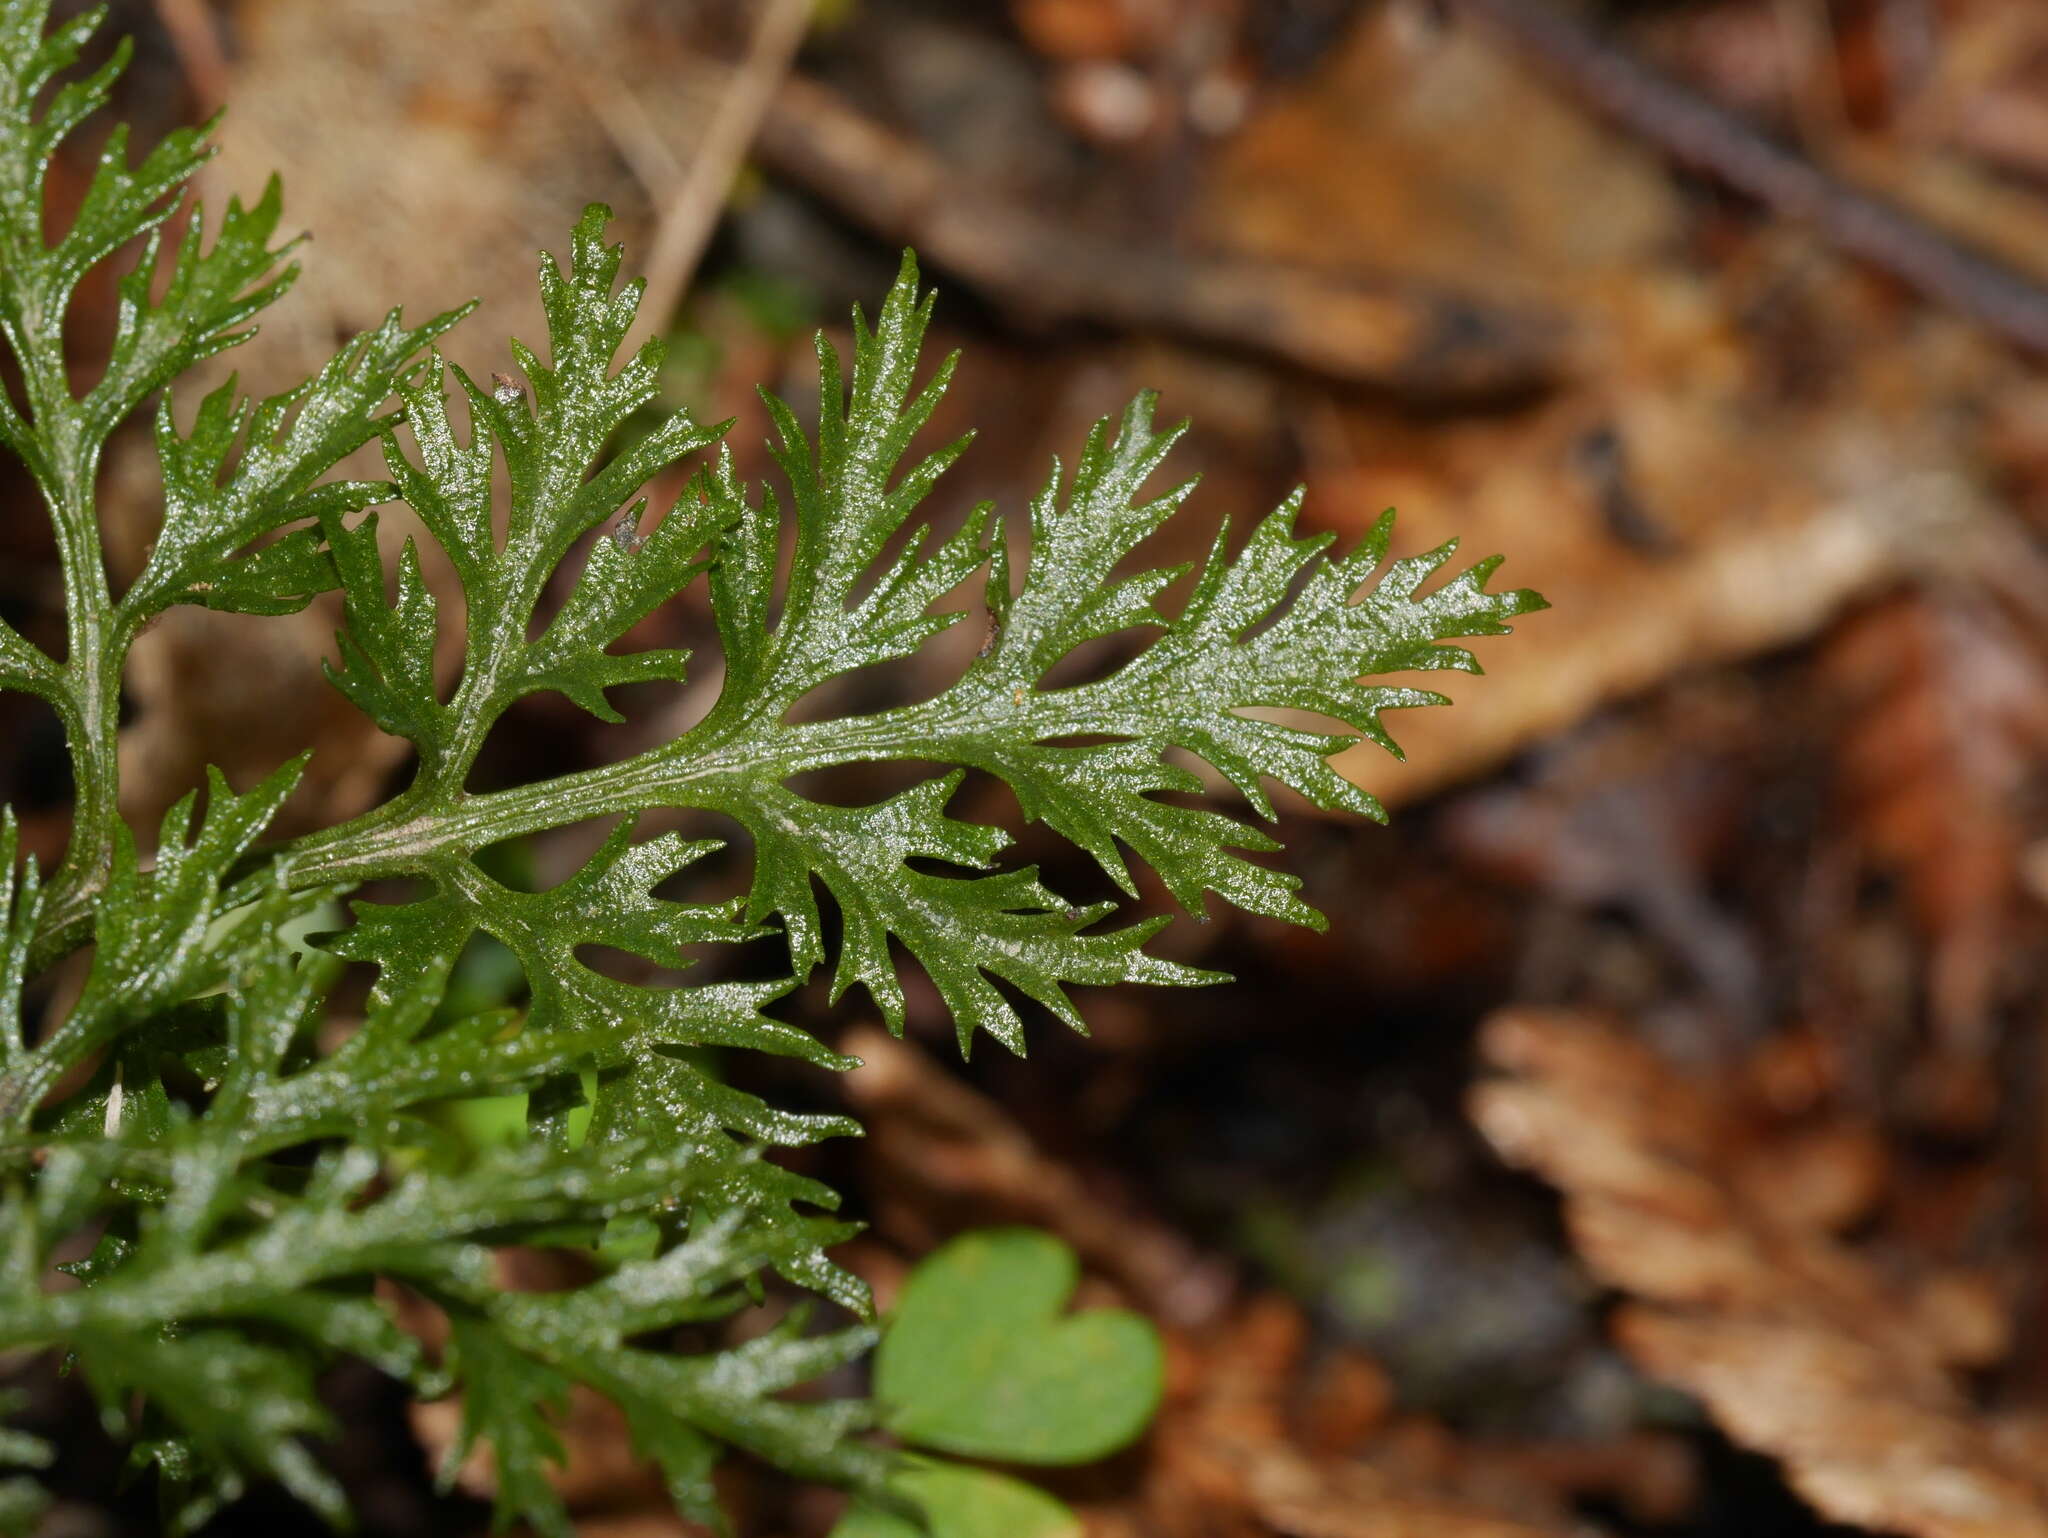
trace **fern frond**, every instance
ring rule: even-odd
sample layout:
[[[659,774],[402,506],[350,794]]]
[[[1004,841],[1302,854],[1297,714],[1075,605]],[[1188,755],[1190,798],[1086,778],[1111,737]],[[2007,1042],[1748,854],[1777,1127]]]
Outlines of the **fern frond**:
[[[1209,893],[1257,913],[1318,925],[1292,877],[1243,857],[1277,847],[1255,824],[1160,798],[1205,787],[1176,754],[1206,759],[1267,819],[1273,781],[1322,806],[1379,815],[1376,803],[1329,767],[1328,758],[1363,737],[1397,751],[1382,712],[1443,702],[1434,692],[1364,681],[1385,673],[1478,667],[1460,640],[1499,633],[1543,601],[1528,591],[1488,592],[1489,560],[1423,593],[1455,547],[1385,565],[1390,519],[1341,559],[1291,532],[1295,501],[1259,523],[1234,559],[1221,536],[1177,615],[1154,606],[1181,570],[1111,574],[1182,502],[1188,487],[1144,495],[1176,435],[1151,431],[1149,396],[1094,432],[1069,483],[1057,469],[1032,507],[1030,554],[1020,579],[992,538],[987,508],[942,535],[926,519],[922,503],[964,442],[918,457],[910,449],[951,377],[951,359],[920,383],[916,363],[931,309],[909,262],[871,329],[858,315],[851,373],[821,338],[822,419],[813,439],[786,404],[768,396],[789,502],[740,484],[728,454],[699,474],[656,537],[681,520],[664,583],[686,583],[706,560],[724,654],[724,686],[704,721],[680,738],[611,767],[444,806],[407,800],[403,848],[385,813],[307,841],[290,859],[293,881],[404,874],[435,879],[441,913],[465,906],[456,869],[487,842],[576,820],[661,806],[723,812],[754,837],[757,874],[745,918],[783,927],[799,978],[826,961],[813,881],[831,893],[845,919],[834,994],[859,982],[899,1030],[905,1002],[890,947],[900,943],[933,979],[966,1045],[982,1030],[1021,1052],[1024,1024],[997,981],[1080,1026],[1068,986],[1213,980],[1142,949],[1163,918],[1099,930],[1116,905],[1072,906],[1028,871],[996,868],[1009,834],[947,815],[962,769],[979,768],[1011,784],[1026,811],[1089,852],[1129,896],[1137,891],[1119,843],[1150,865],[1182,905],[1199,912]],[[474,749],[449,750],[427,667],[435,620],[408,555],[396,610],[383,606],[381,568],[359,583],[380,596],[343,644],[353,671],[412,683],[359,694],[378,719],[423,742],[423,780],[440,754],[466,766]],[[872,715],[790,721],[791,707],[822,683],[910,652],[969,611],[934,607],[982,568],[993,640],[953,686],[921,704]],[[960,766],[883,802],[854,808],[821,803],[788,788],[803,771],[890,758]],[[486,424],[463,456],[435,447],[412,498],[443,510],[429,518],[461,566],[465,522],[447,510],[488,480]],[[633,489],[631,479],[587,474],[533,549],[547,563]],[[1084,642],[1143,628],[1157,633],[1122,666],[1089,683],[1052,690],[1044,681]],[[596,255],[594,213],[578,228],[575,290],[612,281],[616,254]],[[521,951],[515,905],[489,893],[466,901],[477,925]],[[576,316],[552,307],[557,354],[594,357],[611,333],[576,334]],[[1307,711],[1347,730],[1309,732],[1259,712]],[[601,691],[618,659],[585,657],[582,687]],[[677,1016],[659,1027],[673,1045],[731,1037],[696,1034]],[[594,558],[585,587],[648,553]],[[430,397],[416,414],[439,446],[444,418]],[[616,313],[594,296],[585,308],[622,335]],[[794,543],[778,607],[776,584],[785,535]],[[458,696],[510,697],[465,679]],[[937,875],[925,861],[986,874]],[[470,390],[480,425],[495,420]]]
[[[1382,713],[1441,701],[1382,675],[1478,666],[1463,644],[1543,605],[1532,592],[1490,592],[1491,560],[1441,580],[1452,547],[1388,564],[1389,521],[1345,555],[1293,532],[1294,501],[1208,553],[1178,605],[1164,601],[1185,568],[1119,573],[1189,489],[1148,490],[1176,435],[1153,431],[1149,396],[1094,429],[1071,474],[1053,466],[1014,561],[989,507],[935,516],[928,500],[967,443],[919,447],[956,364],[920,361],[933,306],[909,258],[872,325],[856,310],[850,361],[819,339],[819,421],[768,395],[778,485],[745,485],[717,427],[672,412],[647,429],[663,344],[619,356],[641,298],[593,205],[540,274],[546,353],[511,344],[522,379],[480,384],[430,351],[462,310],[408,328],[395,312],[295,389],[249,401],[230,379],[181,415],[174,377],[240,341],[292,279],[276,187],[209,224],[181,191],[207,153],[205,128],[177,132],[134,164],[116,128],[67,228],[45,228],[49,159],[101,104],[127,55],[72,79],[98,13],[49,29],[49,0],[0,0],[0,330],[21,389],[0,395],[0,443],[28,468],[54,525],[67,598],[62,660],[0,624],[0,685],[39,695],[62,719],[79,789],[71,848],[47,883],[0,814],[0,1349],[68,1353],[164,1491],[171,1531],[191,1531],[261,1477],[338,1523],[347,1513],[313,1446],[332,1427],[314,1384],[337,1357],[366,1359],[422,1395],[465,1394],[453,1461],[489,1444],[500,1520],[566,1538],[570,1520],[548,1476],[563,1397],[579,1385],[615,1402],[685,1517],[718,1523],[711,1470],[731,1448],[898,1505],[890,1480],[923,1480],[863,1437],[871,1405],[781,1397],[853,1361],[875,1338],[866,1325],[812,1334],[801,1311],[736,1347],[677,1350],[673,1335],[757,1302],[771,1273],[866,1319],[867,1290],[831,1260],[837,1195],[768,1154],[860,1129],[848,1118],[786,1111],[718,1077],[702,1049],[746,1049],[838,1069],[852,1062],[771,1011],[825,965],[836,997],[859,984],[899,1031],[908,1008],[897,955],[927,973],[967,1050],[979,1033],[1024,1050],[1023,997],[1080,1029],[1076,987],[1217,980],[1146,950],[1167,917],[1137,911],[1140,863],[1190,912],[1211,900],[1306,925],[1322,921],[1270,855],[1275,784],[1325,807],[1380,813],[1328,760],[1360,738],[1396,750]],[[217,772],[166,816],[151,854],[117,814],[121,667],[140,629],[175,604],[284,615],[337,588],[344,622],[328,674],[343,695],[417,752],[411,783],[364,816],[278,847],[261,843],[304,759],[237,793]],[[624,761],[485,795],[468,782],[505,712],[544,691],[617,722],[623,684],[684,678],[684,652],[624,650],[636,625],[702,579],[718,628],[723,682],[696,726]],[[155,395],[164,521],[139,578],[117,597],[102,562],[93,483],[108,436]],[[1034,869],[1005,862],[1011,831],[954,814],[968,770],[1009,785],[1025,813],[1099,863],[1121,897],[1074,905]],[[811,712],[820,690],[976,618],[988,644],[931,698],[866,714]],[[744,827],[755,853],[748,893],[719,903],[658,896],[718,846],[640,824],[662,810],[717,812]],[[611,823],[603,847],[551,889],[528,892],[494,874],[491,846],[593,818]],[[114,339],[93,387],[73,390],[62,326],[80,282],[126,250]],[[861,806],[827,803],[797,788],[810,771],[889,760],[937,767],[910,788]],[[484,936],[525,974],[525,1007],[458,1009],[450,983]],[[502,1290],[491,1253],[507,1244],[557,1252],[574,1284],[546,1294]],[[700,946],[782,938],[786,976],[738,982],[693,959]],[[482,1150],[450,1128],[481,1101],[526,1096],[528,1138]],[[23,1004],[36,973],[90,943],[94,953],[77,999],[44,1019]],[[455,578],[438,599],[416,543],[386,547],[373,507],[404,501]],[[446,1320],[430,1352],[386,1302],[400,1288]],[[664,977],[643,986],[586,964],[589,947],[638,956]],[[1122,662],[1072,684],[1077,650],[1123,636]],[[0,1531],[31,1520],[33,1486],[0,1480]],[[344,459],[376,442],[388,480],[338,478]],[[389,877],[416,884],[406,900],[372,901],[358,889]],[[0,1459],[33,1466],[41,1448],[0,1431]],[[817,888],[842,918],[831,955]],[[655,478],[683,491],[651,516]],[[460,634],[460,674],[436,670]]]

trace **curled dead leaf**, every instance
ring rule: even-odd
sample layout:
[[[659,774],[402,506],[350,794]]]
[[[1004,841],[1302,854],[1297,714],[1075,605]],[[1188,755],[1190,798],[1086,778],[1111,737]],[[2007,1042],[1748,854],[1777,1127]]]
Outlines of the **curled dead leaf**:
[[[1597,1278],[1635,1297],[1615,1320],[1619,1342],[1643,1368],[1696,1394],[1733,1438],[1781,1459],[1791,1484],[1828,1518],[1918,1538],[2041,1538],[2048,1533],[2048,1466],[2019,1452],[2021,1435],[1970,1405],[1952,1375],[1957,1357],[1999,1342],[1975,1320],[1956,1332],[1932,1326],[1924,1308],[1901,1296],[1874,1267],[1795,1209],[1775,1208],[1756,1194],[1768,1181],[1768,1161],[1744,1158],[1744,1130],[1708,1085],[1684,1077],[1610,1023],[1563,1011],[1512,1010],[1494,1016],[1483,1033],[1483,1052],[1497,1073],[1471,1097],[1474,1119],[1504,1157],[1560,1187],[1573,1242]]]

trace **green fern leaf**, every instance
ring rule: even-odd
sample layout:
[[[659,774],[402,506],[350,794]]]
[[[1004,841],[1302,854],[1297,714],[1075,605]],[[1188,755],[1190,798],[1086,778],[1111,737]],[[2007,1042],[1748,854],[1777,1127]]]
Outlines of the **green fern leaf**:
[[[1154,601],[1182,573],[1164,569],[1113,581],[1111,573],[1179,504],[1187,488],[1143,496],[1173,437],[1151,433],[1142,397],[1115,431],[1099,426],[1064,492],[1057,474],[1032,507],[1032,554],[1019,584],[990,539],[985,508],[943,536],[918,523],[923,497],[965,445],[910,455],[949,378],[950,360],[920,386],[915,367],[929,312],[908,265],[872,329],[858,319],[851,375],[821,342],[822,416],[815,440],[771,397],[790,512],[742,487],[724,456],[683,497],[685,541],[712,541],[711,591],[726,656],[721,696],[695,730],[636,759],[544,786],[467,799],[458,812],[423,811],[409,826],[418,855],[358,864],[342,847],[351,838],[383,854],[374,825],[311,840],[300,879],[333,869],[433,875],[449,856],[466,857],[486,829],[501,834],[649,804],[720,811],[743,824],[757,843],[757,874],[746,917],[783,925],[799,976],[825,960],[812,881],[832,893],[846,920],[834,991],[861,982],[897,1027],[905,1005],[890,946],[899,943],[932,975],[965,1043],[983,1030],[1021,1051],[1024,1026],[998,979],[1078,1026],[1069,985],[1209,980],[1142,950],[1159,919],[1094,933],[1109,907],[1073,908],[1026,871],[992,869],[1009,836],[945,815],[958,772],[869,807],[830,806],[789,789],[791,775],[834,765],[897,757],[984,769],[1013,785],[1027,811],[1084,847],[1133,895],[1119,842],[1149,863],[1183,905],[1199,911],[1209,891],[1258,913],[1319,924],[1290,877],[1242,857],[1275,847],[1263,831],[1225,815],[1158,799],[1203,784],[1175,755],[1206,759],[1267,817],[1273,780],[1327,807],[1378,808],[1326,762],[1360,734],[1393,749],[1381,712],[1441,701],[1432,692],[1359,682],[1378,673],[1477,666],[1458,639],[1505,632],[1508,619],[1542,606],[1535,594],[1487,592],[1488,561],[1423,594],[1450,547],[1385,568],[1388,522],[1342,560],[1291,534],[1293,503],[1260,524],[1235,560],[1220,539],[1177,616],[1162,615]],[[993,641],[955,686],[923,704],[868,716],[792,722],[791,708],[819,686],[856,669],[905,655],[968,612],[933,608],[986,562]],[[414,722],[428,763],[441,748],[427,687],[430,615],[412,563],[402,566],[400,610],[381,610],[352,641],[386,677],[414,679],[412,713],[365,692],[380,720]],[[622,333],[613,253],[597,254],[594,213],[579,228],[575,277],[546,279],[557,354],[589,360]],[[445,542],[474,541],[480,494],[487,434],[481,427],[466,458],[436,448],[410,497],[442,508],[428,519]],[[1043,680],[1081,644],[1141,626],[1159,633],[1122,667],[1089,684],[1048,690]],[[562,533],[590,528],[630,486],[598,477],[607,494],[563,521]],[[478,924],[519,951],[508,903],[478,909]],[[1352,732],[1305,731],[1254,712],[1307,711]],[[786,522],[795,539],[778,611],[774,586]],[[584,585],[645,554],[594,561]],[[977,877],[935,874],[924,862],[991,872]],[[422,414],[437,445],[443,434],[431,400]],[[472,412],[483,422],[491,409],[470,386]],[[536,546],[550,563],[565,545]]]
[[[547,355],[511,344],[520,376],[483,387],[430,352],[462,310],[408,328],[395,312],[295,389],[249,401],[230,380],[182,413],[173,380],[238,341],[292,280],[276,186],[163,244],[207,130],[180,131],[134,162],[116,129],[67,228],[45,227],[50,158],[105,100],[127,54],[78,73],[97,15],[49,27],[49,0],[0,0],[0,333],[19,389],[0,393],[0,444],[26,466],[53,525],[66,598],[62,657],[0,624],[0,683],[46,700],[63,724],[78,789],[71,844],[47,882],[0,813],[0,1350],[69,1353],[162,1492],[169,1531],[191,1531],[262,1478],[339,1522],[343,1502],[312,1448],[331,1427],[313,1385],[336,1358],[366,1359],[422,1395],[465,1394],[456,1458],[488,1445],[499,1521],[569,1532],[550,1474],[564,1395],[588,1389],[616,1403],[684,1516],[716,1524],[712,1469],[733,1448],[863,1495],[876,1519],[924,1478],[866,1439],[873,1405],[783,1397],[853,1362],[876,1338],[865,1325],[814,1334],[802,1309],[726,1348],[674,1348],[760,1300],[770,1274],[867,1318],[867,1290],[831,1260],[837,1195],[765,1153],[859,1130],[849,1119],[776,1108],[711,1071],[706,1052],[745,1049],[837,1069],[851,1062],[772,1011],[827,964],[835,998],[858,983],[899,1030],[909,1008],[898,955],[928,975],[966,1050],[980,1033],[1024,1050],[1024,999],[1080,1029],[1075,988],[1216,980],[1146,949],[1166,918],[1135,911],[1144,865],[1189,912],[1222,901],[1299,924],[1321,921],[1270,855],[1275,784],[1320,806],[1379,813],[1328,761],[1360,738],[1396,750],[1382,713],[1440,701],[1383,675],[1477,667],[1464,643],[1543,605],[1533,593],[1488,591],[1492,561],[1442,579],[1451,547],[1388,564],[1389,522],[1344,556],[1293,532],[1293,502],[1189,569],[1127,570],[1188,489],[1150,491],[1174,437],[1152,431],[1149,397],[1094,430],[1070,477],[1055,464],[1014,557],[988,507],[935,515],[928,501],[967,442],[920,448],[955,363],[920,372],[932,305],[909,261],[871,325],[856,311],[850,361],[820,339],[817,426],[771,395],[776,487],[744,485],[717,428],[674,412],[647,429],[663,344],[619,358],[641,298],[593,205],[540,275]],[[122,667],[137,634],[173,604],[284,615],[337,588],[344,622],[328,674],[347,698],[417,751],[411,783],[356,820],[265,848],[303,759],[237,794],[218,773],[169,812],[150,847],[118,815]],[[635,627],[702,578],[721,642],[716,700],[694,727],[620,762],[493,792],[469,783],[504,713],[543,691],[617,722],[628,684],[684,679],[683,651],[632,649]],[[140,576],[116,596],[101,551],[94,482],[110,434],[154,397],[164,519]],[[954,808],[969,770],[1010,786],[1024,812],[1100,864],[1121,898],[1077,905],[1006,854],[1013,834]],[[840,709],[852,674],[906,657],[963,620],[986,628],[982,651],[926,699],[858,714]],[[752,839],[751,887],[724,903],[662,896],[717,846],[641,827],[651,812],[721,814]],[[73,392],[63,321],[87,273],[127,249],[112,342],[92,388]],[[568,878],[537,892],[500,878],[494,845],[598,818],[611,834]],[[525,974],[524,1007],[458,1007],[450,983],[483,936]],[[888,761],[927,767],[922,780],[865,805],[836,804],[806,789],[814,772]],[[508,1244],[562,1253],[580,1282],[546,1294],[504,1291],[491,1255]],[[91,944],[77,999],[40,1020],[22,1002],[38,972]],[[780,936],[789,974],[740,982],[698,951]],[[463,1114],[524,1095],[530,1137],[480,1148],[460,1135]],[[431,1352],[383,1302],[399,1286],[446,1317],[448,1349]],[[437,551],[386,544],[374,507],[402,499]],[[0,1482],[0,1529],[27,1523],[39,1497],[22,1479]],[[652,980],[631,983],[589,962],[592,949],[640,959]],[[348,479],[342,462],[376,443],[388,480]],[[342,900],[388,877],[416,885],[405,901]],[[1114,638],[1121,659],[1084,676],[1078,655]],[[34,1465],[37,1445],[0,1432],[0,1457]],[[1193,798],[1228,785],[1253,818]],[[665,512],[649,509],[654,483],[685,486]],[[836,955],[817,891],[839,912]]]

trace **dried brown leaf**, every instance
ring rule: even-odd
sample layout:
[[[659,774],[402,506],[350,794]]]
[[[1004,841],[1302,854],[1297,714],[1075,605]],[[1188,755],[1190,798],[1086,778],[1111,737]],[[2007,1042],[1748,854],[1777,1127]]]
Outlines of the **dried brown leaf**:
[[[233,108],[220,133],[222,153],[206,174],[209,203],[231,192],[252,197],[274,169],[284,177],[289,223],[315,233],[293,301],[266,319],[263,335],[230,359],[255,389],[280,389],[331,354],[335,337],[374,324],[393,303],[417,317],[481,296],[491,322],[451,336],[447,350],[479,377],[504,366],[503,339],[544,337],[532,280],[537,250],[561,245],[568,215],[593,199],[610,202],[638,271],[660,200],[683,180],[689,146],[701,139],[730,79],[723,62],[692,47],[680,19],[640,0],[422,0],[395,8],[381,0],[342,0],[313,6],[281,0],[240,0],[233,13]]]
[[[1980,1131],[1997,1111],[1995,1022],[2015,933],[2023,853],[2032,831],[2023,810],[2048,744],[2048,669],[2014,628],[1986,603],[1957,594],[1926,593],[1905,597],[1862,614],[1832,639],[1822,659],[1825,680],[1845,702],[1850,717],[1838,768],[1846,835],[1866,865],[1903,881],[1914,923],[1926,945],[1925,1001],[1930,1047],[1913,1078],[1915,1112],[1952,1130]]]
[[[1553,1538],[1588,1530],[1564,1516],[1566,1480],[1550,1481],[1514,1460],[1471,1453],[1436,1427],[1425,1432],[1444,1454],[1415,1467],[1412,1459],[1374,1456],[1386,1448],[1369,1448],[1367,1458],[1313,1455],[1294,1435],[1292,1410],[1299,1386],[1307,1342],[1306,1324],[1295,1305],[1271,1295],[1253,1299],[1202,1344],[1200,1370],[1187,1392],[1170,1402],[1152,1439],[1153,1455],[1135,1524],[1123,1529],[1092,1515],[1091,1532],[1135,1531],[1298,1538]]]
[[[1620,1341],[1643,1367],[1697,1394],[1734,1438],[1782,1459],[1793,1486],[1830,1518],[1926,1538],[2035,1538],[2048,1534],[2048,1490],[2039,1462],[2017,1458],[2002,1427],[1970,1406],[1951,1375],[1953,1346],[1865,1260],[1804,1219],[1777,1211],[1756,1195],[1770,1180],[1768,1161],[1743,1156],[1751,1133],[1708,1085],[1681,1075],[1612,1025],[1567,1012],[1516,1010],[1496,1015],[1484,1031],[1483,1051],[1499,1075],[1473,1092],[1473,1116],[1504,1157],[1561,1187],[1573,1240],[1596,1277],[1636,1297],[1616,1321]]]

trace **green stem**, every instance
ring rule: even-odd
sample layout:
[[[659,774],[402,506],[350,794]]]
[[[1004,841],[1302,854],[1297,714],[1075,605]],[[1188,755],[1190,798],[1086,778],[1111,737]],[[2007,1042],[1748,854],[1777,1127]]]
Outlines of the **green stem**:
[[[95,495],[103,439],[71,392],[64,352],[61,308],[41,284],[25,279],[18,252],[0,279],[13,290],[7,297],[8,337],[20,368],[26,413],[21,434],[33,451],[25,458],[43,497],[53,528],[65,594],[67,653],[44,696],[55,706],[65,731],[74,773],[75,809],[70,844],[46,891],[51,905],[68,906],[103,887],[110,868],[118,813],[118,745],[120,678],[131,633],[117,621],[102,554]]]
[[[119,812],[118,736],[121,674],[132,632],[117,619],[102,554],[95,496],[101,448],[69,390],[61,362],[61,340],[51,327],[29,331],[23,363],[24,389],[44,452],[35,468],[53,528],[65,594],[67,653],[48,696],[63,724],[74,773],[75,807],[70,844],[47,889],[52,907],[88,906],[109,875]]]
[[[50,902],[61,903],[73,892],[97,892],[108,878],[119,814],[118,746],[120,683],[128,640],[112,622],[112,603],[101,554],[89,480],[72,491],[67,509],[53,512],[59,535],[60,562],[66,591],[67,648],[60,707],[74,769],[76,796],[73,826],[67,851],[50,884]]]
[[[277,867],[289,887],[341,885],[418,872],[439,853],[470,853],[488,844],[584,820],[663,807],[707,806],[727,798],[718,792],[764,780],[779,782],[804,771],[851,762],[919,758],[948,761],[957,754],[959,733],[978,723],[955,706],[943,714],[921,707],[775,729],[771,734],[742,736],[722,744],[696,743],[696,733],[626,760],[531,785],[465,798],[443,809],[395,819],[383,808],[353,822],[308,835],[278,850]]]
[[[999,729],[1006,735],[1082,732],[1129,733],[1148,727],[1105,698],[1095,710],[1080,709],[1079,689],[1052,695],[1003,687],[873,714],[763,729],[738,727],[721,741],[704,739],[710,720],[688,735],[613,764],[502,791],[454,798],[433,809],[421,807],[434,791],[426,782],[352,821],[306,835],[271,852],[264,868],[280,875],[288,887],[341,886],[422,873],[439,855],[466,855],[493,843],[599,817],[626,815],[655,807],[696,807],[729,803],[733,792],[764,780],[778,782],[808,770],[855,762],[915,759],[954,763],[975,758],[973,745]],[[60,955],[84,933],[96,891],[85,886],[50,899],[32,956]]]

